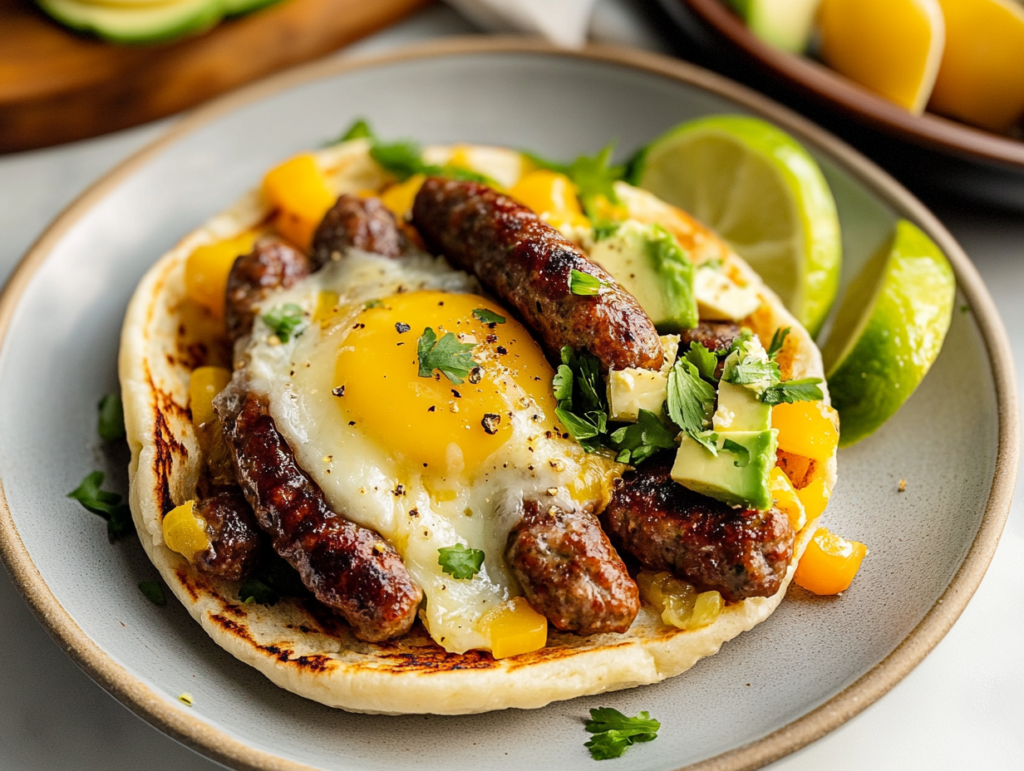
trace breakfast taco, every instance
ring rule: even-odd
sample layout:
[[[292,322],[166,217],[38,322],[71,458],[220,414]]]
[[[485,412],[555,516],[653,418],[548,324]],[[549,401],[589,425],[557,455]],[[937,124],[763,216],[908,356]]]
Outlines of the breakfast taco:
[[[326,149],[291,159],[270,171],[259,188],[182,240],[147,273],[134,294],[123,327],[119,365],[131,459],[130,503],[143,546],[174,594],[218,644],[290,691],[335,707],[358,712],[455,714],[542,706],[552,701],[650,683],[681,673],[769,616],[782,599],[835,483],[838,423],[829,403],[819,352],[810,337],[750,268],[717,236],[685,213],[620,179],[583,194],[568,168],[500,147],[384,145],[365,132]]]

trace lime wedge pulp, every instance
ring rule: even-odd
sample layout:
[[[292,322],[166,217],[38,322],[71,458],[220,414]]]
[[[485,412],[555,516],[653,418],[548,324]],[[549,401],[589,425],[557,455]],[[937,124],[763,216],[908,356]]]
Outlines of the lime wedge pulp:
[[[840,446],[848,446],[868,436],[894,415],[919,385],[938,355],[950,324],[956,288],[953,271],[939,247],[914,224],[901,219],[891,237],[861,271],[847,291],[822,353],[833,406],[839,411],[841,428]]]
[[[745,259],[811,333],[816,335],[831,308],[838,288],[841,263],[841,237],[835,202],[820,168],[807,151],[789,135],[761,119],[737,115],[715,115],[680,124],[646,146],[632,164],[631,181],[695,217],[721,235],[739,255]]]

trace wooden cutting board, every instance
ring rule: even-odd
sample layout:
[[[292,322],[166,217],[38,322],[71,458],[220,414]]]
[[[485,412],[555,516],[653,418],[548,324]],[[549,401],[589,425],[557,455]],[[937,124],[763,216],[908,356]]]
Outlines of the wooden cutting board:
[[[287,0],[240,18],[227,20],[205,34],[170,43],[146,45],[115,45],[72,32],[54,23],[29,0],[0,0],[0,153],[44,147],[122,129],[175,113],[272,72],[319,57],[395,22],[428,4],[433,0]]]

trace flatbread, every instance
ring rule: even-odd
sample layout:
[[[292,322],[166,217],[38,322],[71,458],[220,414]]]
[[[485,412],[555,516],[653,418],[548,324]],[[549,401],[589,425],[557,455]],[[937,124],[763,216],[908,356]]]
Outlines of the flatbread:
[[[703,657],[715,654],[722,644],[766,619],[781,601],[815,526],[812,522],[799,533],[794,558],[779,593],[769,598],[753,598],[727,606],[713,624],[691,632],[665,626],[656,611],[645,606],[627,633],[583,637],[551,629],[545,649],[496,661],[487,652],[445,653],[418,624],[406,637],[374,645],[355,639],[342,619],[314,602],[284,598],[273,606],[242,603],[238,598],[239,583],[205,577],[163,543],[161,522],[173,507],[193,497],[201,460],[189,413],[188,388],[191,370],[202,364],[228,364],[230,351],[203,343],[216,323],[185,300],[184,263],[197,246],[232,237],[265,221],[270,209],[258,189],[183,239],[148,271],[132,298],[122,330],[119,370],[130,451],[130,504],[143,547],[176,597],[217,643],[285,689],[327,705],[357,712],[391,714],[417,713],[464,714],[508,708],[539,708],[553,701],[654,683],[683,672]],[[745,322],[767,343],[776,327],[790,327],[792,331],[779,361],[785,378],[823,376],[820,354],[807,333],[749,268],[720,239],[686,215],[655,200],[650,206],[665,208],[653,216],[674,233],[697,260],[715,257],[759,291],[763,306]],[[338,193],[380,189],[390,178],[370,159],[366,140],[357,140],[318,152],[316,156]],[[474,148],[476,164],[484,163],[493,177],[510,186],[519,172],[519,154],[492,148]],[[835,483],[835,457],[827,466],[826,480],[830,491]],[[431,158],[443,160],[452,148],[430,148]],[[623,188],[626,195],[648,195]]]

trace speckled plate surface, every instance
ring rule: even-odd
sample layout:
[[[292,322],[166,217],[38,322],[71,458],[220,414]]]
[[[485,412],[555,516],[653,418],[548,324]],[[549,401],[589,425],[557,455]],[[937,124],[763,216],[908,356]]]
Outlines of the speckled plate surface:
[[[196,113],[164,138],[101,181],[58,219],[10,280],[0,304],[0,554],[41,620],[80,665],[135,712],[193,747],[231,766],[262,769],[521,768],[526,764],[565,769],[592,769],[581,721],[593,705],[650,711],[663,725],[659,740],[633,748],[617,766],[632,769],[741,769],[758,767],[825,734],[887,692],[938,642],[966,605],[990,560],[1009,509],[1019,451],[1019,422],[1009,348],[991,300],[966,256],[937,221],[889,177],[835,139],[763,98],[693,67],[646,54],[601,48],[574,55],[519,41],[451,41],[372,60],[316,65],[250,88]],[[246,191],[274,161],[333,137],[356,116],[366,116],[387,137],[413,136],[425,142],[468,141],[526,147],[558,158],[596,150],[614,136],[625,153],[681,120],[724,110],[764,115],[801,139],[820,161],[836,195],[843,227],[847,277],[861,265],[900,216],[914,220],[948,252],[960,283],[958,306],[945,350],[917,394],[876,436],[840,454],[839,485],[824,519],[838,531],[869,544],[872,551],[853,587],[841,598],[815,598],[794,589],[772,618],[681,677],[653,686],[556,704],[544,709],[455,718],[362,716],[333,711],[280,690],[215,645],[179,606],[155,607],[138,592],[136,582],[156,577],[137,544],[108,545],[101,522],[64,497],[90,470],[106,467],[123,484],[122,458],[107,457],[95,439],[95,403],[116,386],[115,363],[121,319],[131,291],[147,267],[182,236]],[[176,700],[186,690],[195,698],[191,709]]]

